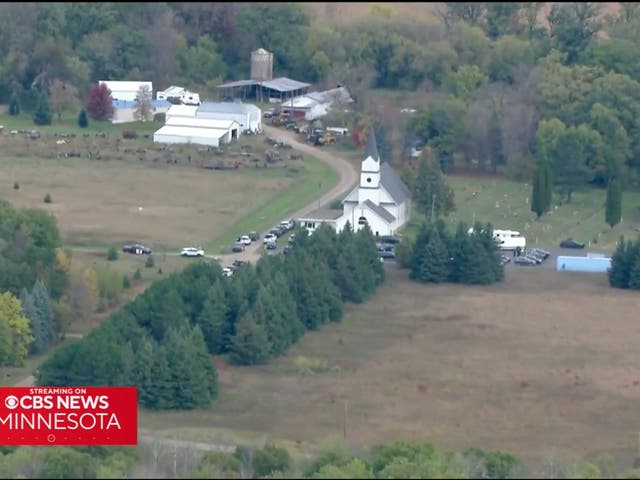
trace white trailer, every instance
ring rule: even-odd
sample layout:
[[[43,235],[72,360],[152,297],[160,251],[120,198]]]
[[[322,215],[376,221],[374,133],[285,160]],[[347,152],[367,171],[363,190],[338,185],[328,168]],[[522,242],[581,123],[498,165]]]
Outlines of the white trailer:
[[[491,234],[501,250],[506,251],[517,251],[515,250],[523,251],[526,247],[526,239],[519,231],[494,229]],[[474,231],[473,227],[468,230],[468,234],[471,235]]]

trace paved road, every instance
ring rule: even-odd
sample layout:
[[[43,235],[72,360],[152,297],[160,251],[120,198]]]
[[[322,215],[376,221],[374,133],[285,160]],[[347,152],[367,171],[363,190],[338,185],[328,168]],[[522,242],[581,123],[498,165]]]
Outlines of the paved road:
[[[291,131],[278,129],[274,127],[264,125],[263,129],[266,136],[284,140],[295,149],[319,159],[335,169],[340,174],[340,182],[319,199],[309,204],[290,215],[289,218],[299,218],[318,208],[319,205],[325,207],[337,198],[347,193],[358,181],[358,173],[348,161],[322,149],[301,142],[296,139],[297,135]],[[218,255],[217,257],[223,266],[229,265],[236,259],[255,262],[259,259],[263,251],[262,241],[252,243],[243,253]],[[269,232],[261,232],[262,237]]]

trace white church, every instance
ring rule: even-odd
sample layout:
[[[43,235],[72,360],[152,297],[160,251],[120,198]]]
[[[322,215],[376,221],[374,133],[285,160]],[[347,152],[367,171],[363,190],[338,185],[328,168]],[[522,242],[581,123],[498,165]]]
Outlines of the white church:
[[[411,208],[411,192],[389,164],[381,160],[378,151],[375,136],[372,128],[367,139],[365,158],[362,162],[359,185],[354,188],[345,198],[342,202],[343,210],[321,208],[314,211],[305,216],[298,219],[298,223],[312,233],[320,224],[329,224],[339,233],[349,221],[355,232],[367,225],[376,236],[393,235],[410,220]]]

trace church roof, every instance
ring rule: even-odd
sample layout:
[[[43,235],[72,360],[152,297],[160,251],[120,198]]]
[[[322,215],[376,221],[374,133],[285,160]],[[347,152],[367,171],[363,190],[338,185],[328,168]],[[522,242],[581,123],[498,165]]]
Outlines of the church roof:
[[[400,178],[392,167],[387,162],[382,162],[380,166],[380,182],[383,187],[398,205],[411,198],[411,193],[409,189],[406,185]]]
[[[383,207],[375,204],[370,200],[367,200],[362,204],[365,205],[387,222],[390,223],[396,220],[395,216],[393,215]]]
[[[381,160],[377,148],[377,143],[373,127],[371,127],[367,139],[365,154],[365,158],[370,157],[377,161]]]

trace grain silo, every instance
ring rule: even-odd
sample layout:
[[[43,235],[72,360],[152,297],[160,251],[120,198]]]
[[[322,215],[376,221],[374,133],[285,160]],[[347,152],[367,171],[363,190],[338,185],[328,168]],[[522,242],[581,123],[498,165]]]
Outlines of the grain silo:
[[[250,76],[251,80],[260,81],[260,82],[270,80],[273,78],[273,53],[269,52],[262,48],[255,50],[251,55],[251,74]]]

